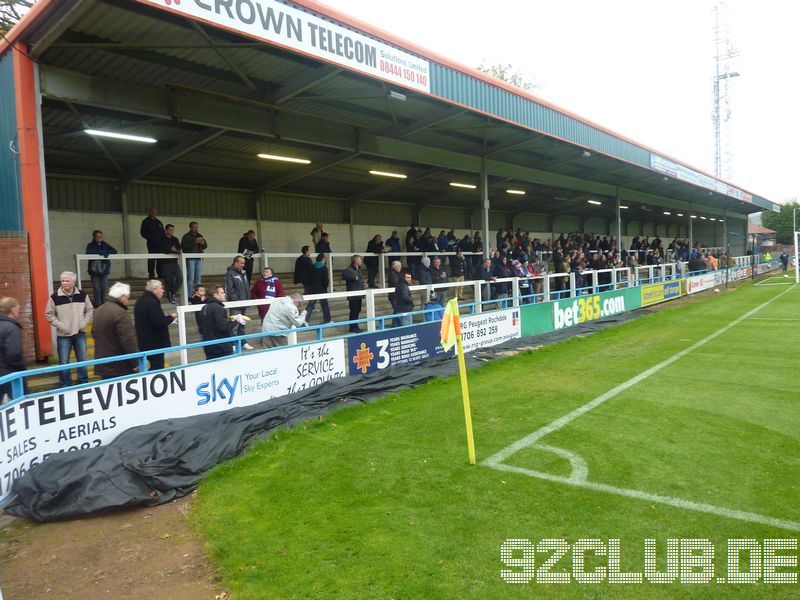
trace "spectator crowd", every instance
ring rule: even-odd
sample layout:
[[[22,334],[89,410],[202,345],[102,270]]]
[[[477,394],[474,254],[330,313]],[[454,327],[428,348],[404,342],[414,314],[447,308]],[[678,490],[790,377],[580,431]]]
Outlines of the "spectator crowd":
[[[552,274],[549,290],[558,297],[569,289],[572,274],[578,289],[595,285],[588,273],[598,271],[596,282],[602,290],[612,286],[611,268],[659,267],[670,260],[688,263],[688,271],[711,270],[732,266],[733,260],[728,254],[701,251],[699,243],[690,248],[687,240],[674,238],[666,247],[659,237],[634,236],[628,249],[620,248],[616,237],[574,232],[540,240],[521,230],[498,229],[489,258],[483,258],[485,244],[480,231],[458,237],[453,229],[435,232],[412,223],[402,237],[396,229],[385,239],[376,233],[366,245],[364,256],[356,254],[339,276],[346,292],[358,292],[377,287],[381,261],[387,258],[386,287],[394,290],[387,296],[394,312],[394,326],[411,325],[414,308],[423,309],[427,320],[438,318],[450,293],[462,300],[462,285],[438,287],[446,283],[483,281],[485,300],[505,304],[512,292],[510,278],[517,277],[522,304],[543,299],[543,277]],[[98,257],[87,262],[93,292],[91,299],[78,286],[78,274],[66,271],[60,275],[60,285],[49,298],[44,316],[55,329],[59,364],[68,364],[73,354],[78,362],[87,360],[86,330],[91,321],[96,360],[171,347],[169,326],[176,321],[176,312],[164,313],[162,302],[176,303],[183,277],[178,260],[182,253],[203,254],[210,246],[194,220],[181,238],[176,237],[174,225],[159,220],[157,208],[151,207],[141,223],[140,232],[149,252],[165,257],[147,259],[148,278],[143,292],[130,311],[131,287],[122,281],[109,286],[112,262],[106,259],[119,251],[104,239],[102,230],[94,230],[85,252]],[[328,299],[309,300],[303,309],[304,295],[324,294],[333,281],[329,261],[332,240],[320,222],[310,231],[311,243],[302,247],[292,272],[293,283],[302,287],[303,293],[288,294],[274,270],[267,266],[254,276],[254,258],[263,250],[252,229],[241,235],[235,256],[220,282],[209,286],[202,285],[203,258],[186,259],[187,281],[193,294],[189,303],[202,306],[194,315],[204,342],[224,341],[203,346],[209,360],[234,353],[234,339],[246,334],[247,308],[225,306],[230,302],[269,300],[257,306],[263,347],[286,346],[288,330],[309,324],[319,303],[323,325],[332,322]],[[5,350],[0,357],[0,375],[24,368],[18,336],[19,303],[9,297],[0,299],[0,343]],[[137,372],[140,364],[138,360],[108,361],[95,365],[95,374],[107,379]],[[348,330],[358,334],[364,294],[348,294]],[[148,356],[149,370],[164,368],[164,354],[155,352]],[[72,373],[66,369],[59,374],[59,387],[73,385]],[[77,383],[88,382],[87,367],[77,367]],[[410,285],[428,285],[415,300]],[[243,340],[242,349],[254,349]],[[11,390],[0,388],[0,397]]]

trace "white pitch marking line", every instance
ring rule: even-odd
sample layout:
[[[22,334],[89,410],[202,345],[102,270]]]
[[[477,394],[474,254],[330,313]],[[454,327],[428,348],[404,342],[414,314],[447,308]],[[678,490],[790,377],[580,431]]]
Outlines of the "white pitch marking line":
[[[790,317],[753,317],[749,320],[755,320],[776,321],[800,321],[800,318]]]
[[[754,287],[777,286],[786,285],[794,285],[794,281],[795,280],[777,276],[773,276],[765,279],[754,284]],[[769,282],[776,280],[780,283],[771,283]]]
[[[549,434],[562,428],[574,420],[718,337],[789,292],[790,288],[758,306],[700,341],[612,389],[598,397],[512,444],[484,460],[479,464],[498,470],[517,473],[566,484],[650,501],[702,512],[706,512],[735,519],[765,524],[792,530],[800,531],[800,522],[778,519],[762,515],[660,495],[587,481],[588,469],[584,460],[578,455],[569,451],[550,446],[537,446],[543,449],[556,453],[569,460],[573,469],[571,476],[567,478],[504,464],[502,462],[522,449],[536,445],[539,440]]]
[[[706,513],[737,520],[761,524],[792,531],[800,531],[800,522],[776,518],[749,512],[736,510],[703,503],[699,503],[679,498],[654,494],[632,489],[619,487],[577,479],[572,476],[568,478],[514,466],[497,463],[489,466],[497,470],[516,473],[582,488],[619,495],[649,502],[658,503],[683,509]]]

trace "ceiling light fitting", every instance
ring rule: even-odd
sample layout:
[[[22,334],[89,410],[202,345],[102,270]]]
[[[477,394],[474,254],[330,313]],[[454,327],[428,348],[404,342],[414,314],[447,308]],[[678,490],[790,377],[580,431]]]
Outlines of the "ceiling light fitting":
[[[125,134],[93,129],[84,129],[85,133],[94,136],[127,141],[131,141],[145,143],[156,143],[157,141],[155,138]]]
[[[260,153],[256,155],[262,159],[301,164],[307,165],[311,163],[311,160],[278,155]]]
[[[407,175],[398,173],[376,170],[370,170],[369,173],[376,176],[391,177],[391,178],[406,179]]]

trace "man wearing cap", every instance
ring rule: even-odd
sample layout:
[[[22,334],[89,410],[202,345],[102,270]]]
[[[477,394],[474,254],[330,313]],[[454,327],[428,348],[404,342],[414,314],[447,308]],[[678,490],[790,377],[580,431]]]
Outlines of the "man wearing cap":
[[[329,235],[327,232],[323,232],[320,237],[320,241],[315,244],[315,251],[317,254],[322,253],[329,254],[332,252],[331,247],[329,241]]]

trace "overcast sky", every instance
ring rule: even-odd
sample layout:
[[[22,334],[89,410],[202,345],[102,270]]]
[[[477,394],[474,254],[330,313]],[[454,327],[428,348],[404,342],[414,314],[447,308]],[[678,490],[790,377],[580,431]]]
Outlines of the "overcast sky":
[[[712,121],[712,84],[714,69],[713,0],[564,0],[557,2],[514,0],[475,1],[471,0],[405,0],[400,3],[371,0],[322,0],[329,5],[465,65],[511,63],[541,86],[534,93],[554,104],[713,175],[714,139]],[[796,0],[727,0],[730,38],[740,53],[730,68],[741,75],[731,81],[732,182],[776,202],[800,195],[798,162],[800,141],[800,49],[797,36],[800,25],[800,3]]]

